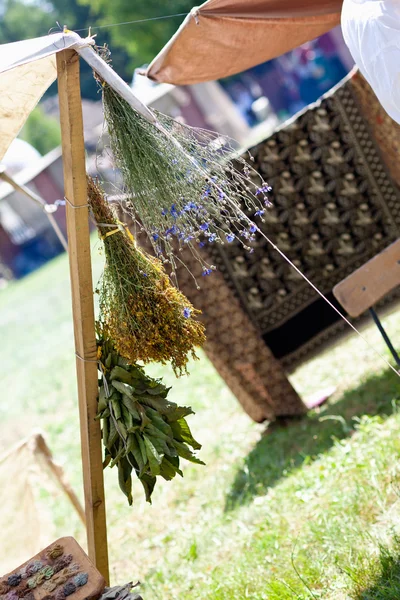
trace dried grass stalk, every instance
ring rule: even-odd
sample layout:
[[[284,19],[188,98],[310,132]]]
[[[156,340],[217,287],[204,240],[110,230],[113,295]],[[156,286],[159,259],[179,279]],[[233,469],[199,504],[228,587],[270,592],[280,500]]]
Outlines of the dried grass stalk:
[[[156,254],[162,261],[171,265],[173,274],[180,260],[179,248],[188,247],[202,264],[204,276],[211,274],[212,270],[202,256],[201,247],[210,243],[230,243],[237,239],[249,250],[258,228],[254,221],[258,218],[262,220],[265,210],[270,204],[267,194],[271,190],[249,163],[237,156],[232,160],[233,149],[229,140],[214,133],[189,127],[155,111],[157,120],[155,124],[149,122],[136,112],[109,86],[103,85],[103,103],[112,152],[116,166],[121,172],[124,184],[124,192],[129,198],[122,208],[145,230],[153,245]]]
[[[205,342],[204,326],[195,318],[199,313],[181,292],[173,286],[160,261],[150,256],[138,248],[123,226],[118,222],[106,200],[102,188],[92,179],[88,177],[88,191],[89,203],[104,242],[106,265],[98,287],[100,310],[99,324],[105,338],[110,339],[118,352],[132,364],[141,361],[145,363],[153,361],[163,363],[171,362],[177,376],[187,371],[187,364],[190,357],[196,358],[195,349]]]

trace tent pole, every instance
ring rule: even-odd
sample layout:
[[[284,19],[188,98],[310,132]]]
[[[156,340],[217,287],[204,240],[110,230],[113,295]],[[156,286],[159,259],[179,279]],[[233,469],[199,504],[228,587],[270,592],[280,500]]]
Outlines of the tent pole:
[[[89,556],[108,584],[109,580],[108,553],[101,443],[101,434],[99,422],[94,420],[97,410],[97,396],[98,392],[92,275],[87,197],[87,189],[82,110],[79,73],[79,55],[73,50],[65,50],[57,53],[57,66],[65,194],[67,202],[66,211],[75,342],[82,457],[88,551]]]

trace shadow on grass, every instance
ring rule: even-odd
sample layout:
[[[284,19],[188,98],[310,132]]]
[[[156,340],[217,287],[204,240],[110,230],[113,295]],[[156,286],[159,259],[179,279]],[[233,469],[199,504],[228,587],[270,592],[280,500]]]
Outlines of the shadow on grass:
[[[397,376],[389,370],[382,374],[373,376],[358,387],[345,393],[335,404],[329,405],[318,414],[312,413],[301,420],[291,421],[287,427],[274,426],[266,430],[266,435],[262,437],[247,457],[242,467],[237,473],[232,486],[226,498],[225,511],[229,511],[252,500],[255,496],[262,495],[280,479],[303,465],[311,463],[321,454],[330,449],[335,440],[350,436],[353,432],[353,418],[365,415],[373,416],[377,415],[388,416],[393,413],[393,401],[400,399],[399,381]]]
[[[381,546],[378,559],[372,558],[370,562],[367,562],[364,568],[357,572],[348,571],[348,574],[355,583],[355,590],[351,597],[355,600],[395,600],[400,598],[400,538],[396,536],[392,548]]]

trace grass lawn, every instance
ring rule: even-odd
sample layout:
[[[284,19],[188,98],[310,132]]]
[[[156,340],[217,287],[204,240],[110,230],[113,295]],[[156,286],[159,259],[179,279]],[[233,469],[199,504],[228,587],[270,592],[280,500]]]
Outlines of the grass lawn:
[[[193,406],[197,414],[189,419],[195,437],[203,443],[201,456],[208,466],[184,465],[184,478],[157,484],[152,507],[145,503],[140,483],[134,485],[135,504],[130,509],[118,488],[115,470],[105,471],[112,579],[116,583],[140,579],[145,600],[268,599],[392,600],[400,597],[400,426],[400,382],[361,341],[353,335],[293,373],[292,382],[304,396],[334,384],[338,390],[329,405],[284,429],[269,428],[251,422],[204,356],[191,367],[191,376],[175,382],[171,370],[154,367],[150,370],[172,384],[171,399]],[[62,256],[31,276],[0,292],[0,327],[2,375],[0,450],[5,450],[37,426],[46,432],[48,443],[76,490],[81,494],[81,473],[73,341],[67,261]],[[61,497],[48,500],[57,535],[74,535],[83,543],[84,531],[68,503]],[[383,320],[394,341],[400,339],[400,313],[391,312]],[[388,355],[376,329],[366,328],[365,337],[381,352]],[[98,275],[102,263],[95,243],[95,270]]]

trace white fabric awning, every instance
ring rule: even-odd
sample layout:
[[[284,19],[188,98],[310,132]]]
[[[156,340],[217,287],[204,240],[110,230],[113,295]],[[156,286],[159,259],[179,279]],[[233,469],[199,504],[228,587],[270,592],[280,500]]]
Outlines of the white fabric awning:
[[[83,39],[75,32],[61,32],[47,36],[0,46],[0,162],[8,148],[21,129],[30,113],[57,75],[55,53],[70,48],[74,49],[99,75],[107,83],[138,112],[151,122],[157,121],[154,115],[133,93],[131,89],[91,47],[95,43],[92,37]]]
[[[4,45],[0,45],[0,161],[2,160],[13,139],[17,136],[29,115],[44,93],[57,77],[55,53],[70,47],[76,45],[78,35],[71,33],[61,33]]]

